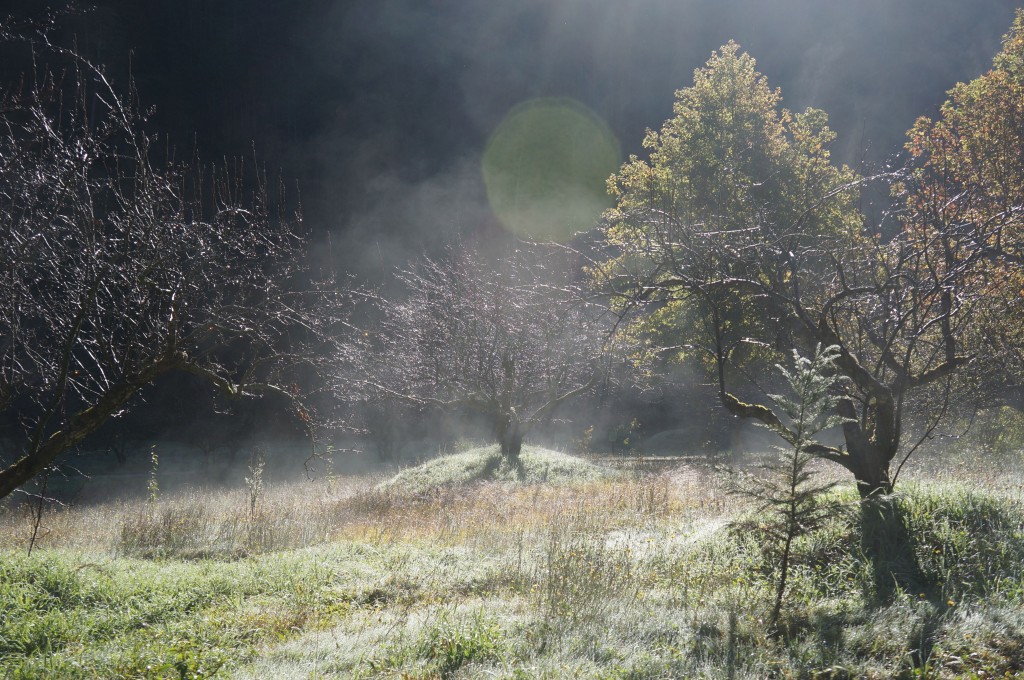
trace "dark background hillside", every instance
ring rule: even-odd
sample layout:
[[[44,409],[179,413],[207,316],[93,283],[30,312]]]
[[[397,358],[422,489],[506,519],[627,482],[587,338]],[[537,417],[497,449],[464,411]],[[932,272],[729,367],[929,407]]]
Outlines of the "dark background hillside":
[[[106,68],[122,87],[133,77],[143,104],[155,106],[149,127],[181,152],[211,159],[251,154],[298,190],[307,227],[321,247],[314,250],[336,267],[374,278],[455,234],[501,230],[486,200],[480,168],[482,149],[505,114],[518,103],[540,97],[568,97],[583,103],[609,125],[624,156],[640,152],[645,128],[656,128],[671,114],[672,92],[692,82],[692,74],[718,46],[733,38],[752,54],[772,85],[781,88],[786,106],[798,110],[810,105],[826,110],[839,137],[834,151],[843,162],[873,168],[892,160],[900,151],[904,133],[918,115],[934,115],[950,87],[987,70],[1019,2],[1012,0],[859,0],[851,3],[814,0],[512,0],[94,0],[92,10],[63,20],[61,39]],[[228,408],[182,377],[147,393],[150,406],[137,411],[128,433],[142,439],[156,431],[180,431],[180,422]],[[242,434],[266,419],[257,410],[225,427],[219,415],[193,428],[196,439],[207,440],[209,428]],[[66,3],[43,0],[0,1],[0,14],[27,17]],[[0,61],[0,81],[16,80],[21,64]],[[118,438],[116,422],[100,438]],[[293,434],[294,424],[279,423],[276,430]],[[669,424],[674,413],[657,415]]]
[[[645,127],[657,127],[670,113],[673,90],[686,86],[713,49],[733,38],[742,44],[793,110],[810,105],[827,110],[839,135],[836,152],[846,163],[881,162],[899,151],[903,133],[918,115],[933,114],[947,89],[986,70],[1019,2],[1012,0],[860,0],[852,2],[729,0],[518,0],[498,3],[488,0],[94,0],[95,10],[66,24],[84,54],[107,65],[115,79],[126,81],[130,65],[144,103],[155,105],[154,128],[168,133],[176,146],[209,158],[256,153],[269,167],[298,182],[309,228],[347,244],[332,251],[343,265],[369,270],[394,263],[436,241],[437,231],[481,229],[491,221],[480,182],[479,155],[490,133],[514,104],[539,96],[572,97],[588,106],[609,124],[625,154],[638,152]],[[22,0],[6,3],[4,14],[27,15],[61,2]]]

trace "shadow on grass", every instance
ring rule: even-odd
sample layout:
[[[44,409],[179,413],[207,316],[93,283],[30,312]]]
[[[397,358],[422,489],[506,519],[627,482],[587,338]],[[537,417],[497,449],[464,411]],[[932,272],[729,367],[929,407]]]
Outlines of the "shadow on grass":
[[[872,607],[882,607],[893,603],[899,593],[904,592],[924,595],[929,600],[935,596],[936,584],[930,582],[922,570],[918,557],[917,540],[909,529],[905,509],[899,499],[888,497],[863,500],[860,506],[861,548],[872,569],[872,590],[866,594],[865,600]]]
[[[472,481],[488,480],[493,478],[500,468],[504,458],[499,454],[499,455],[489,457],[486,461],[479,475]]]
[[[911,653],[914,668],[920,668],[928,663],[937,640],[937,633],[950,607],[943,595],[942,586],[933,576],[929,576],[921,566],[917,539],[911,530],[904,503],[900,498],[883,497],[863,500],[860,507],[861,533],[861,547],[872,568],[872,589],[864,594],[867,607],[878,609],[891,605],[905,592],[927,604],[927,611],[912,631],[908,631],[909,640],[917,646]]]
[[[479,475],[474,481],[482,481],[495,479],[502,470],[508,470],[516,481],[525,482],[527,478],[527,470],[520,456],[510,459],[499,454],[489,458],[486,462]]]

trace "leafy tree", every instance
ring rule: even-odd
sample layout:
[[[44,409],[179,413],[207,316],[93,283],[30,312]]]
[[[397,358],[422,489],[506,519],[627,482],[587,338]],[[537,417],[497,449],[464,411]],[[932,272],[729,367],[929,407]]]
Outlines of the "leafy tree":
[[[0,465],[0,498],[40,474],[63,453],[130,406],[136,393],[174,370],[195,373],[234,398],[276,393],[288,400],[297,418],[309,422],[309,410],[301,403],[310,362],[345,304],[329,287],[311,287],[301,264],[302,244],[291,219],[275,209],[265,177],[258,170],[245,182],[240,165],[216,169],[159,159],[158,144],[144,131],[145,112],[138,108],[133,90],[121,95],[103,71],[72,51],[50,44],[46,31],[24,42],[42,64],[46,58],[53,70],[41,68],[0,94],[0,295],[0,414],[16,425],[14,456]]]
[[[978,308],[971,342],[977,355],[975,379],[962,391],[976,402],[991,405],[1008,405],[1024,411],[1024,303],[1024,10],[1020,10],[990,71],[967,83],[961,83],[952,89],[936,121],[922,116],[908,132],[907,148],[916,167],[911,175],[896,187],[906,206],[905,225],[931,251],[930,258],[939,267],[971,267],[970,282],[985,302]]]
[[[564,251],[519,243],[493,262],[480,248],[451,249],[442,259],[423,259],[397,276],[404,290],[401,295],[380,298],[378,323],[348,346],[341,356],[343,383],[338,392],[357,401],[379,402],[391,399],[419,408],[474,413],[489,420],[506,461],[516,465],[524,438],[534,426],[550,418],[559,406],[594,389],[603,372],[609,330],[599,311],[583,302],[571,283],[571,264]]]
[[[955,266],[937,266],[932,255],[943,234],[919,235],[907,229],[866,228],[856,205],[864,179],[831,161],[828,146],[834,138],[823,112],[811,109],[797,115],[779,107],[781,97],[756,70],[754,60],[730,42],[695,73],[694,86],[677,92],[673,118],[645,139],[649,160],[632,157],[609,182],[618,204],[609,214],[604,232],[612,258],[594,269],[595,278],[614,293],[623,307],[651,312],[639,320],[648,337],[707,367],[717,382],[720,402],[735,416],[759,420],[792,444],[798,435],[767,406],[759,383],[780,355],[795,350],[808,355],[817,345],[838,347],[835,367],[847,380],[835,410],[843,419],[844,447],[815,444],[807,450],[849,469],[864,496],[892,490],[893,463],[904,439],[903,423],[915,395],[934,392],[970,361],[960,342],[982,293],[970,283],[974,261],[957,257]]]

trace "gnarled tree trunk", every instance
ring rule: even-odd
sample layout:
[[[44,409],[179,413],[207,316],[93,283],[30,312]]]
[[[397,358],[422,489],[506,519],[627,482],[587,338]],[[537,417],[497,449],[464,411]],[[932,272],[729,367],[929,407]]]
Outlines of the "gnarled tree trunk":
[[[870,443],[853,443],[848,440],[847,449],[850,461],[845,466],[854,475],[861,498],[868,498],[892,493],[893,487],[890,472],[890,460],[885,457],[877,445]]]
[[[525,429],[515,413],[504,416],[499,421],[496,434],[499,442],[503,459],[512,466],[520,466],[520,456]]]
[[[840,415],[849,420],[842,426],[847,448],[847,456],[838,461],[854,475],[860,496],[866,498],[892,493],[893,487],[890,471],[890,465],[899,448],[900,427],[895,405],[891,400],[873,402],[866,409],[865,417],[859,419],[852,403],[848,401],[839,402]]]

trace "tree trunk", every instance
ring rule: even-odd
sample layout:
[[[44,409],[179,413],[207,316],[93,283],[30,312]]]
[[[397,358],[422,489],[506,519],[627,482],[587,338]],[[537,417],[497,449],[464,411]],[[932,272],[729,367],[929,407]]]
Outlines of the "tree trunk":
[[[854,475],[861,498],[892,494],[893,489],[890,473],[890,464],[898,451],[900,435],[899,418],[894,404],[891,400],[875,401],[866,414],[858,414],[850,400],[840,401],[837,410],[848,421],[843,424],[843,432],[846,443],[847,455],[839,462]]]
[[[868,498],[892,494],[893,488],[890,473],[889,461],[878,453],[877,447],[870,445],[864,450],[858,451],[855,446],[848,446],[848,451],[851,457],[851,465],[847,466],[854,475],[861,498]]]
[[[511,464],[518,465],[521,451],[523,438],[521,434],[516,433],[504,438],[501,445],[501,450],[503,458]]]
[[[857,424],[853,423],[843,427],[847,446],[847,459],[841,463],[855,476],[859,494],[863,498],[891,494],[893,489],[890,474],[890,462],[893,456],[888,454],[889,450],[894,454],[896,449],[893,442],[888,442],[888,446],[881,447],[869,438]]]
[[[520,456],[524,434],[524,429],[516,416],[512,414],[502,419],[497,429],[497,433],[503,459],[509,464],[515,466],[520,465]]]
[[[778,624],[787,583],[788,573],[791,555],[792,544],[795,532],[795,518],[791,516],[787,518],[787,531],[782,558],[781,559],[779,580],[777,585],[775,601],[772,611],[770,615],[768,628],[771,633],[775,634],[779,632]]]

